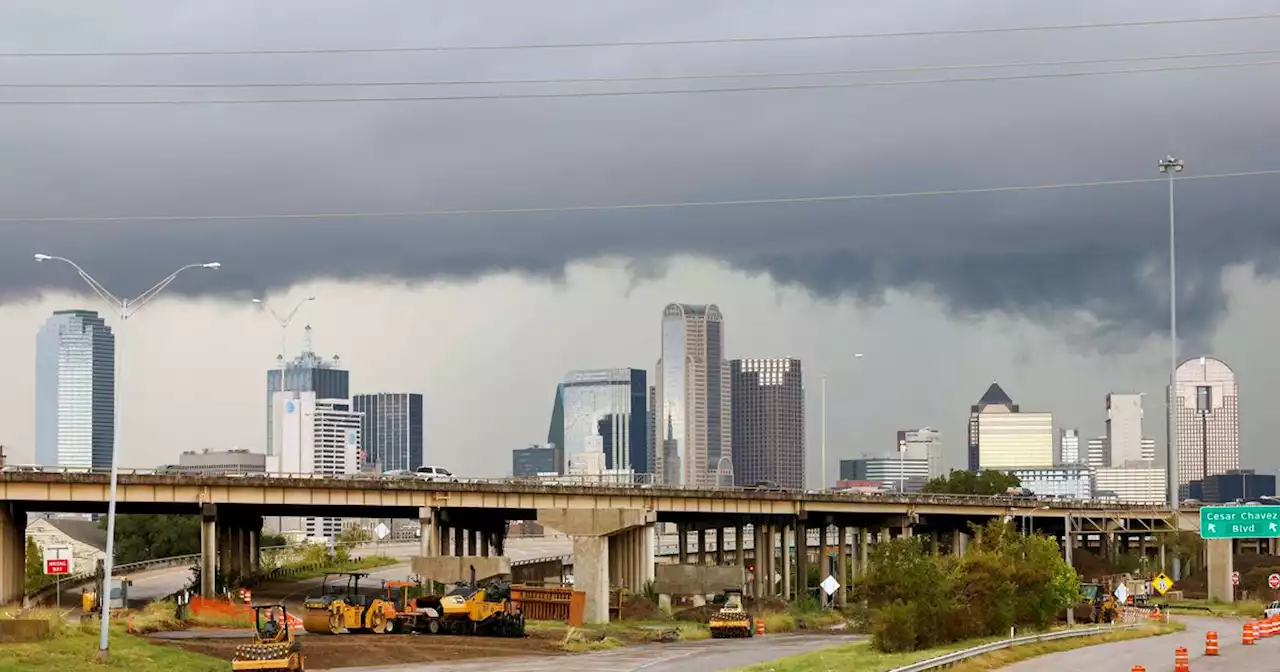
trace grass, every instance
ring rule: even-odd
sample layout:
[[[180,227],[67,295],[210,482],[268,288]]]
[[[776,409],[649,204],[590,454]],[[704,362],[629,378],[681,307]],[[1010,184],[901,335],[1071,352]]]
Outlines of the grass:
[[[1168,609],[1174,613],[1184,613],[1190,615],[1200,615],[1260,617],[1266,605],[1259,601],[1250,600],[1227,603],[1198,599],[1168,603]],[[1166,605],[1160,605],[1163,610]]]
[[[824,672],[837,669],[843,672],[880,672],[1001,639],[997,638],[971,640],[933,649],[902,653],[885,653],[874,650],[869,642],[825,648],[799,655],[742,668],[741,672]],[[1119,630],[1100,635],[1020,646],[979,657],[950,668],[954,672],[973,672],[996,669],[1015,662],[1047,654],[1114,641],[1121,641],[1164,634],[1184,629],[1183,624],[1151,624],[1132,630]]]
[[[319,568],[286,575],[271,579],[272,582],[288,583],[320,578],[327,574],[339,572],[347,572],[378,568],[398,564],[397,560],[384,556],[369,556],[356,561],[351,561],[344,563],[337,563]]]
[[[124,624],[112,628],[109,660],[105,664],[97,661],[98,628],[66,625],[53,611],[26,612],[22,618],[48,618],[51,623],[51,637],[35,643],[0,644],[0,670],[7,672],[46,672],[53,669],[62,672],[105,672],[114,670],[132,672],[226,672],[228,666],[226,661],[147,643],[143,638],[127,634]]]
[[[569,626],[562,622],[552,621],[528,621],[527,628],[532,635],[547,639],[559,639],[561,649],[573,653],[601,650],[623,646],[660,641],[663,634],[675,630],[681,642],[710,639],[709,629],[704,625],[695,623],[662,621],[648,622],[613,622],[606,624],[591,624],[580,627]]]

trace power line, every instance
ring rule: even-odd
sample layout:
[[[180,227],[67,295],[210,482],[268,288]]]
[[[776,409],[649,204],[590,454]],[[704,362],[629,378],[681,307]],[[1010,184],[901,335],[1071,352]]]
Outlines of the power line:
[[[56,52],[2,52],[0,58],[84,57],[161,57],[184,56],[236,56],[381,53],[487,51],[512,50],[667,46],[845,40],[1032,32],[1239,22],[1280,18],[1280,13],[1261,14],[1223,17],[1204,17],[1185,19],[1166,19],[1102,23],[1065,24],[916,31],[723,38],[706,39],[524,44],[350,48],[327,48],[236,50]]]
[[[1022,192],[1160,183],[1167,184],[1168,177],[1145,178],[1031,185],[1015,185],[996,187],[881,193],[706,201],[684,201],[678,202],[479,209],[450,209],[407,211],[372,211],[220,215],[68,216],[42,217],[2,217],[0,223],[92,223],[186,221],[192,222],[213,221],[294,220],[356,219],[558,213],[671,209],[859,201],[1012,192]],[[1280,175],[1280,169],[1263,170],[1173,177],[1175,181],[1215,180],[1256,176]]]
[[[637,82],[832,76],[990,69],[1032,68],[1089,65],[1264,55],[1280,53],[1280,48],[1252,50],[1073,60],[964,64],[828,70],[820,71],[792,71],[674,75],[601,77],[574,77],[526,79],[381,81],[311,82],[244,83],[240,82],[186,83],[0,83],[0,89],[137,89],[160,88],[309,88],[332,87],[402,87],[425,86],[611,83]]]
[[[335,97],[327,98],[223,99],[96,100],[0,100],[0,106],[123,106],[166,105],[179,106],[210,105],[332,104],[355,103],[428,102],[478,100],[550,99],[555,98],[594,98],[639,96],[710,94],[868,88],[934,84],[947,84],[1070,78],[1112,75],[1205,70],[1276,65],[1280,60],[1259,61],[1094,71],[997,76],[959,77],[936,79],[765,85],[692,89],[659,89],[655,90],[534,93],[507,93],[437,96]]]

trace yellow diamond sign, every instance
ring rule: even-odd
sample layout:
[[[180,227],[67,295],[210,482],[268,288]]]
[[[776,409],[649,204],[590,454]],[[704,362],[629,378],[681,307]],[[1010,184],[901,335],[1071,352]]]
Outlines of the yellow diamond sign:
[[[1162,595],[1169,591],[1173,586],[1173,581],[1162,572],[1152,579],[1152,587]]]

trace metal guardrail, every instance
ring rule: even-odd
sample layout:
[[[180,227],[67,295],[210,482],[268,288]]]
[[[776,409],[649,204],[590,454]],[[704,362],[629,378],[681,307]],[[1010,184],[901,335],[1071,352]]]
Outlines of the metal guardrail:
[[[970,658],[1021,645],[1063,639],[1101,634],[1112,631],[1136,628],[1139,624],[1118,626],[1104,626],[1080,630],[1064,630],[1002,640],[954,652],[891,670],[890,672],[923,672],[941,669]]]

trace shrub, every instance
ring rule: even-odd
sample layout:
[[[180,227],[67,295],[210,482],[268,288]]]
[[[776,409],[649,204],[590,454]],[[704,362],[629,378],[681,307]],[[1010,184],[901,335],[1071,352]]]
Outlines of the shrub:
[[[875,611],[872,623],[872,641],[875,648],[885,652],[899,652],[916,650],[917,646],[916,609],[900,600],[899,599]]]

